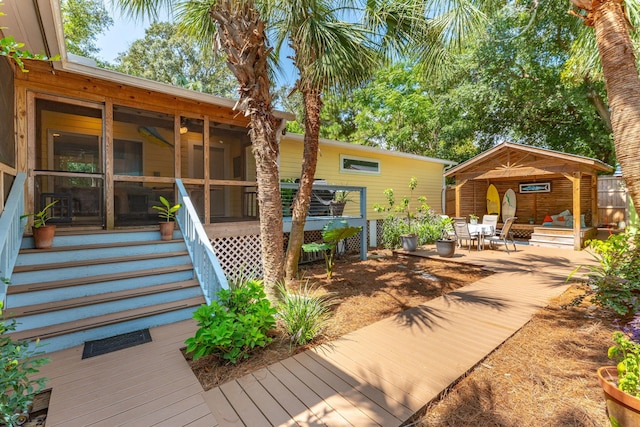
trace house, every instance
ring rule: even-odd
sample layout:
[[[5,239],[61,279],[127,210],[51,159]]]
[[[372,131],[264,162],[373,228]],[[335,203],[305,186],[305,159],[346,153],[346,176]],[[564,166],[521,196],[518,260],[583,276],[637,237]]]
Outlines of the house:
[[[203,281],[219,283],[225,276],[262,273],[256,194],[256,169],[247,130],[248,119],[232,109],[236,102],[71,61],[65,51],[58,1],[32,2],[5,0],[0,25],[31,51],[61,56],[58,62],[27,61],[28,74],[20,71],[14,63],[0,56],[0,219],[11,225],[0,231],[0,271],[12,283],[0,285],[0,301],[6,298],[7,312],[21,318],[23,338],[57,336],[64,327],[77,334],[63,343],[51,344],[51,349],[77,344],[85,340],[190,317],[194,307],[204,302],[203,293],[191,285],[196,275],[208,302],[214,290],[204,288]],[[411,175],[417,175],[436,209],[439,205],[443,168],[448,162],[323,140],[317,176],[339,186],[323,188],[332,194],[341,186],[361,203],[348,207],[345,214],[354,225],[365,225],[373,203],[382,197],[382,190],[395,182],[405,185]],[[59,231],[52,251],[33,254],[30,239],[21,240],[26,256],[13,267],[16,242],[22,237],[19,215],[39,210],[53,200],[58,200],[54,221]],[[173,201],[188,199],[194,216],[206,235],[192,230],[182,230],[185,242],[156,245],[157,213],[153,208],[161,196]],[[281,140],[282,178],[296,178],[300,174],[302,137],[282,134],[290,113],[276,112]],[[194,252],[190,238],[197,234],[202,241],[210,241],[221,268],[203,276],[203,259],[191,262]],[[326,214],[309,221],[307,228],[316,232],[332,218]],[[366,252],[367,238],[366,229],[358,240],[361,252]],[[145,290],[125,288],[123,280],[132,286],[147,286]],[[123,324],[126,317],[130,324],[114,329],[110,325]],[[46,317],[54,304],[58,314]],[[164,247],[164,255],[150,253]],[[116,317],[115,310],[130,310]],[[43,326],[63,322],[63,327]],[[52,304],[63,296],[67,302]],[[91,318],[85,319],[82,311],[90,312]],[[156,320],[142,320],[154,315]]]

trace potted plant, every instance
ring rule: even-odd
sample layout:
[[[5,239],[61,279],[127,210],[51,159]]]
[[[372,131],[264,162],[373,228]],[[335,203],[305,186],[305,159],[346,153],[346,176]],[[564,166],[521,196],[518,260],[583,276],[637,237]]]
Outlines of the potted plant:
[[[478,218],[478,216],[474,214],[470,214],[470,219],[469,223],[474,225],[478,223],[479,216]]]
[[[528,219],[529,224],[533,225],[534,223],[535,225],[535,218],[531,217],[529,218]]]
[[[175,215],[181,206],[179,203],[172,206],[168,200],[164,197],[160,195],[159,199],[163,206],[152,206],[152,208],[158,210],[158,216],[165,221],[159,222],[161,237],[162,240],[172,240],[175,226]]]
[[[607,366],[599,368],[597,372],[599,382],[604,392],[608,414],[612,427],[627,426],[640,426],[640,343],[633,340],[625,333],[618,331],[613,333],[613,339],[616,345],[609,348],[608,357],[618,362],[617,366]]]
[[[333,216],[342,216],[346,203],[354,200],[348,198],[349,192],[344,190],[340,190],[335,192],[333,198],[330,203],[330,214]]]
[[[52,247],[54,236],[55,236],[56,226],[52,224],[47,225],[47,221],[51,219],[52,217],[49,211],[59,200],[54,200],[43,208],[41,211],[33,213],[28,213],[21,216],[20,218],[33,217],[32,232],[34,240],[34,246],[38,249],[47,249]]]
[[[449,258],[453,257],[455,252],[456,242],[456,237],[455,232],[452,225],[453,223],[453,219],[447,216],[443,216],[441,222],[441,236],[436,242],[436,250],[439,256]]]

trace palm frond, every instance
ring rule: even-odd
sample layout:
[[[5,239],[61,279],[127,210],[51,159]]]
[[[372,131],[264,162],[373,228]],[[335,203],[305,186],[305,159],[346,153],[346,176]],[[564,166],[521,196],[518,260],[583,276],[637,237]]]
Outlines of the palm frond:
[[[176,0],[114,0],[114,4],[127,16],[137,20],[147,17],[154,21],[158,19],[159,15],[159,12],[165,10],[171,12],[176,4]]]

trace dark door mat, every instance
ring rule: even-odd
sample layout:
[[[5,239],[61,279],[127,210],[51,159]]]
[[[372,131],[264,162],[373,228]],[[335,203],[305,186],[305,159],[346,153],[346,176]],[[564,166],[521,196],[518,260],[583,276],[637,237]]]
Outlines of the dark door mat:
[[[140,330],[107,338],[99,340],[89,341],[85,342],[85,344],[82,359],[84,359],[120,350],[142,344],[147,343],[152,341],[149,329]]]

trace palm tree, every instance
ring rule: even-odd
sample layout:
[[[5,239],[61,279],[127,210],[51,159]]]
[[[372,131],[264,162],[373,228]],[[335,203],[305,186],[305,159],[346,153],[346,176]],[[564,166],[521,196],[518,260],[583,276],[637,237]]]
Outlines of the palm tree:
[[[637,152],[640,147],[640,83],[633,44],[629,34],[630,25],[625,9],[625,2],[620,0],[570,0],[576,7],[587,12],[582,17],[586,25],[594,27],[601,65],[606,87],[617,158],[620,164],[625,181],[635,206],[640,206],[640,163]],[[627,1],[637,13],[637,1]]]
[[[116,0],[119,6],[134,17],[146,16],[157,17],[157,11],[166,8],[177,11],[178,21],[183,29],[197,38],[205,46],[212,43],[227,54],[227,64],[239,82],[239,98],[235,107],[249,117],[253,153],[255,157],[260,217],[260,229],[265,288],[271,299],[275,294],[273,286],[282,281],[284,264],[281,199],[279,189],[278,157],[279,149],[276,136],[277,122],[273,112],[268,63],[268,57],[271,50],[268,46],[264,23],[253,0],[203,0],[199,1],[151,0]]]
[[[316,171],[323,93],[345,92],[366,80],[385,58],[384,53],[396,52],[401,40],[419,30],[415,23],[424,21],[417,2],[380,0],[361,2],[357,1],[343,2],[332,0],[280,0],[265,2],[264,16],[268,17],[268,22],[276,40],[277,53],[286,41],[294,52],[292,59],[299,72],[299,77],[294,88],[302,93],[304,117],[304,151],[299,190],[293,203],[292,216],[292,225],[285,262],[285,277],[290,280],[296,277],[300,251],[304,238],[304,228],[310,204],[312,187]],[[356,23],[355,17],[362,18]]]

